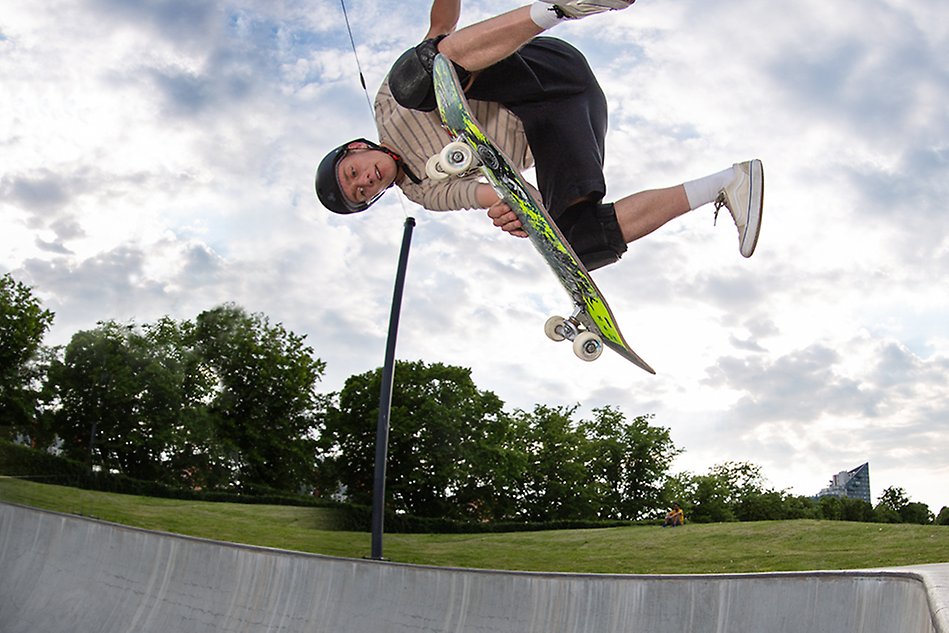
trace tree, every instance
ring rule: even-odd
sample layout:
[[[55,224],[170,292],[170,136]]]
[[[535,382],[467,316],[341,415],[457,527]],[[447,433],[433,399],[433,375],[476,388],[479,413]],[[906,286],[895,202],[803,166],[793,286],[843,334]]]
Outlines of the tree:
[[[670,475],[664,480],[662,497],[663,501],[662,507],[657,508],[657,518],[662,515],[670,508],[672,503],[677,503],[683,511],[687,519],[691,519],[696,486],[695,475],[688,471]]]
[[[760,467],[748,462],[733,462],[729,461],[713,466],[707,475],[695,477],[692,487],[692,497],[689,501],[691,506],[692,520],[699,522],[719,522],[732,521],[738,518],[737,511],[742,500],[747,497],[764,493],[763,482]]]
[[[522,517],[531,521],[544,521],[595,518],[598,507],[598,488],[592,473],[587,468],[590,445],[585,435],[577,428],[572,419],[575,408],[536,406],[531,413],[520,411],[515,413],[515,419],[526,431],[524,449],[527,455],[527,470],[524,474],[524,494],[522,510]]]
[[[195,322],[177,322],[167,317],[143,326],[106,322],[91,330],[76,333],[61,358],[50,365],[48,391],[54,425],[67,456],[90,461],[99,466],[137,478],[202,488],[263,486],[293,492],[312,488],[315,480],[315,432],[322,401],[314,390],[324,368],[300,337],[258,315],[248,315],[238,307],[227,305],[202,313]]]
[[[161,380],[151,388],[153,402],[164,400],[165,406],[157,409],[162,423],[167,427],[167,443],[162,454],[164,479],[170,483],[197,489],[216,489],[230,486],[235,476],[230,454],[219,440],[215,420],[209,407],[217,386],[216,377],[205,369],[202,358],[195,347],[195,324],[191,321],[178,322],[165,316],[153,324],[143,325],[142,331],[152,357],[158,364],[146,378],[165,376],[166,380]]]
[[[879,505],[898,513],[910,502],[904,489],[900,487],[891,487],[885,488],[878,499]]]
[[[52,364],[49,378],[58,406],[54,415],[56,432],[64,439],[64,451],[68,457],[90,461],[107,470],[114,470],[139,479],[162,480],[163,453],[169,442],[169,432],[181,405],[180,385],[171,366],[159,355],[155,354],[147,338],[133,326],[109,321],[92,330],[77,332],[66,347],[63,359]]]
[[[935,520],[936,525],[946,526],[949,525],[949,506],[943,506]]]
[[[514,448],[516,440],[501,401],[491,392],[479,390],[472,380],[469,368],[401,361],[396,363],[389,424],[386,508],[392,511],[402,511],[425,517],[451,517],[506,518],[512,511],[514,497],[519,486],[511,472],[519,471],[524,459]],[[382,371],[378,370],[350,377],[327,411],[320,446],[323,452],[321,475],[325,493],[343,486],[350,501],[365,505],[371,504],[374,478],[375,441]]]
[[[901,523],[902,519],[899,513],[884,505],[878,504],[873,510],[873,521],[880,523]]]
[[[514,520],[520,517],[525,485],[525,474],[529,457],[524,449],[526,432],[524,425],[500,409],[495,411],[491,408],[475,429],[476,434],[467,450],[466,473],[456,493],[457,506],[464,509],[468,517],[480,521],[493,521]],[[498,399],[497,406],[503,406]]]
[[[813,498],[806,496],[787,496],[784,502],[786,517],[788,519],[816,519],[820,517],[818,504]]]
[[[831,520],[838,521],[843,520],[842,502],[840,497],[829,495],[818,498],[818,504],[821,518],[825,520]]]
[[[750,492],[744,495],[738,500],[735,510],[736,518],[740,521],[755,521],[782,520],[788,517],[788,509],[784,495],[777,491],[760,491]]]
[[[229,456],[234,474],[234,483],[244,488],[259,486],[295,492],[312,487],[315,479],[317,424],[324,400],[314,390],[325,369],[325,363],[314,357],[312,348],[304,344],[305,337],[288,331],[280,324],[271,325],[267,317],[260,314],[249,314],[237,305],[227,304],[199,314],[192,333],[194,349],[201,361],[196,370],[202,376],[209,376],[215,386],[208,400],[208,413],[212,416],[218,448]]]
[[[696,523],[725,522],[736,520],[733,506],[731,502],[732,492],[726,481],[714,475],[710,474],[695,477],[694,484],[694,492],[691,500],[691,519]]]
[[[910,504],[910,500],[902,487],[889,486],[883,491],[878,499],[878,504],[874,509],[874,517],[877,522],[890,523],[899,523],[904,522],[903,514]]]
[[[661,495],[668,463],[677,452],[666,429],[650,426],[648,416],[627,422],[621,413],[608,407],[595,410],[593,420],[574,422],[576,408],[536,406],[532,411],[503,412],[503,403],[492,393],[477,389],[467,368],[400,362],[396,365],[388,443],[387,509],[423,516],[495,520],[544,521],[638,516],[652,511]],[[344,488],[349,500],[368,506],[372,498],[376,430],[381,370],[351,377],[327,411],[320,443],[323,457],[320,468],[324,493]]]
[[[5,274],[0,277],[0,432],[12,439],[17,434],[34,439],[39,433],[37,426],[37,402],[46,367],[49,361],[49,352],[41,345],[43,338],[54,318],[53,313],[43,308],[28,286],[14,280],[10,274]]]
[[[752,463],[728,461],[711,467],[706,475],[695,475],[687,472],[678,474],[668,479],[665,489],[665,497],[668,502],[677,501],[683,509],[687,517],[696,522],[713,522],[785,519],[791,508],[798,514],[814,513],[813,503],[785,497],[785,493],[765,488],[764,478],[758,465]],[[790,505],[785,504],[790,499]]]
[[[708,474],[720,482],[722,489],[726,491],[726,502],[732,505],[736,505],[746,496],[765,492],[764,487],[764,478],[758,465],[748,462],[738,462],[729,461],[713,466]]]
[[[932,513],[929,509],[928,505],[920,502],[908,502],[900,512],[900,517],[904,523],[918,524],[925,525],[933,523],[934,517]]]
[[[655,513],[664,503],[663,488],[670,463],[682,451],[675,448],[667,429],[650,425],[651,416],[639,416],[628,422],[622,413],[610,407],[594,409],[594,420],[581,422],[579,429],[589,444],[587,471],[592,475],[599,490],[597,516],[601,518],[636,519]]]
[[[904,489],[900,487],[890,486],[883,491],[878,499],[878,504],[874,509],[875,519],[879,522],[893,523],[910,522],[918,522],[920,511],[919,504],[912,504]],[[925,505],[925,516],[932,517]]]
[[[848,497],[841,497],[840,504],[841,519],[845,521],[864,522],[873,522],[876,517],[872,505],[865,500]]]

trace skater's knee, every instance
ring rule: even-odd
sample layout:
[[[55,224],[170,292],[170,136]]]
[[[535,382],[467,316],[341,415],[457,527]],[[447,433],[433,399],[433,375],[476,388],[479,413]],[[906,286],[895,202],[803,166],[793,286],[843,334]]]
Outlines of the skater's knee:
[[[622,257],[613,250],[609,249],[607,250],[578,253],[576,253],[588,271],[592,271],[617,262]]]
[[[564,233],[576,253],[588,270],[593,270],[617,262],[627,250],[616,216],[613,204],[604,204],[593,201],[584,201],[571,207],[563,214],[563,218],[569,218],[569,226],[565,227]]]
[[[426,112],[433,111],[436,107],[436,103],[432,73],[435,58],[438,53],[438,45],[445,35],[423,41],[419,45],[404,52],[393,65],[389,74],[389,86],[396,101],[403,107]],[[456,70],[463,85],[468,76],[467,70],[455,65]]]

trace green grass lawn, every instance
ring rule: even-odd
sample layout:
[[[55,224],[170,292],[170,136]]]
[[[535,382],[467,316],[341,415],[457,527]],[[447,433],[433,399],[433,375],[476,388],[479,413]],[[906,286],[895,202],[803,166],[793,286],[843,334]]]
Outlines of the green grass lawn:
[[[942,562],[949,562],[949,527],[816,521],[796,521],[712,524],[666,529],[653,526],[492,534],[385,534],[383,555],[393,561],[446,566],[543,571],[610,573],[716,573],[868,568]],[[184,501],[101,493],[0,477],[0,500],[106,520],[128,525],[226,541],[361,559],[370,554],[370,534],[334,530],[337,514],[333,509]]]

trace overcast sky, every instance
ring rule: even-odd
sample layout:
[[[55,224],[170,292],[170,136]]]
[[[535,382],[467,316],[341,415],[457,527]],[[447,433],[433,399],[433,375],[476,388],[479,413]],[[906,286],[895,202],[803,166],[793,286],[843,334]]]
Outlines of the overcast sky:
[[[59,344],[100,320],[188,319],[229,300],[302,334],[328,367],[321,390],[338,391],[348,376],[381,367],[404,218],[416,217],[397,355],[401,359],[469,366],[478,387],[497,393],[510,410],[536,405],[617,406],[629,417],[651,413],[685,451],[672,468],[700,473],[727,459],[759,463],[772,486],[799,494],[816,494],[834,474],[869,461],[874,502],[886,486],[899,486],[936,512],[949,502],[949,213],[949,29],[943,0],[803,0],[792,5],[761,1],[641,0],[625,12],[598,15],[551,31],[585,51],[606,92],[611,110],[606,169],[610,200],[646,188],[676,184],[757,156],[765,165],[765,214],[757,253],[748,261],[739,256],[737,233],[726,213],[714,227],[711,206],[693,212],[632,246],[621,262],[594,274],[631,345],[659,372],[652,377],[610,352],[591,365],[575,359],[567,344],[553,345],[542,334],[545,318],[570,309],[562,290],[528,242],[502,235],[481,212],[426,212],[393,191],[364,215],[340,218],[322,210],[313,193],[313,173],[322,155],[346,139],[375,133],[338,1],[332,0],[5,0],[0,20],[0,269],[28,285],[57,316],[46,343]],[[427,1],[347,0],[349,14],[369,90],[373,96],[392,60],[427,31]],[[476,0],[463,4],[462,26],[520,5],[510,0]]]

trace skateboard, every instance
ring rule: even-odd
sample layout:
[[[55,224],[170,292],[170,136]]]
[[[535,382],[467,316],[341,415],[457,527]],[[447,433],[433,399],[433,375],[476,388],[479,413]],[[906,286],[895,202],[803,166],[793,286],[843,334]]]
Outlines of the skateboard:
[[[429,160],[425,171],[430,178],[441,179],[464,174],[478,167],[497,193],[514,211],[533,245],[543,257],[573,302],[573,309],[570,317],[552,316],[545,323],[545,334],[554,341],[571,340],[576,355],[583,360],[593,361],[601,355],[605,345],[621,356],[649,373],[656,373],[628,344],[621,333],[613,313],[585,267],[539,200],[534,195],[510,160],[482,130],[470,110],[452,63],[440,53],[435,58],[433,72],[434,86],[439,115],[452,140],[440,153]]]

